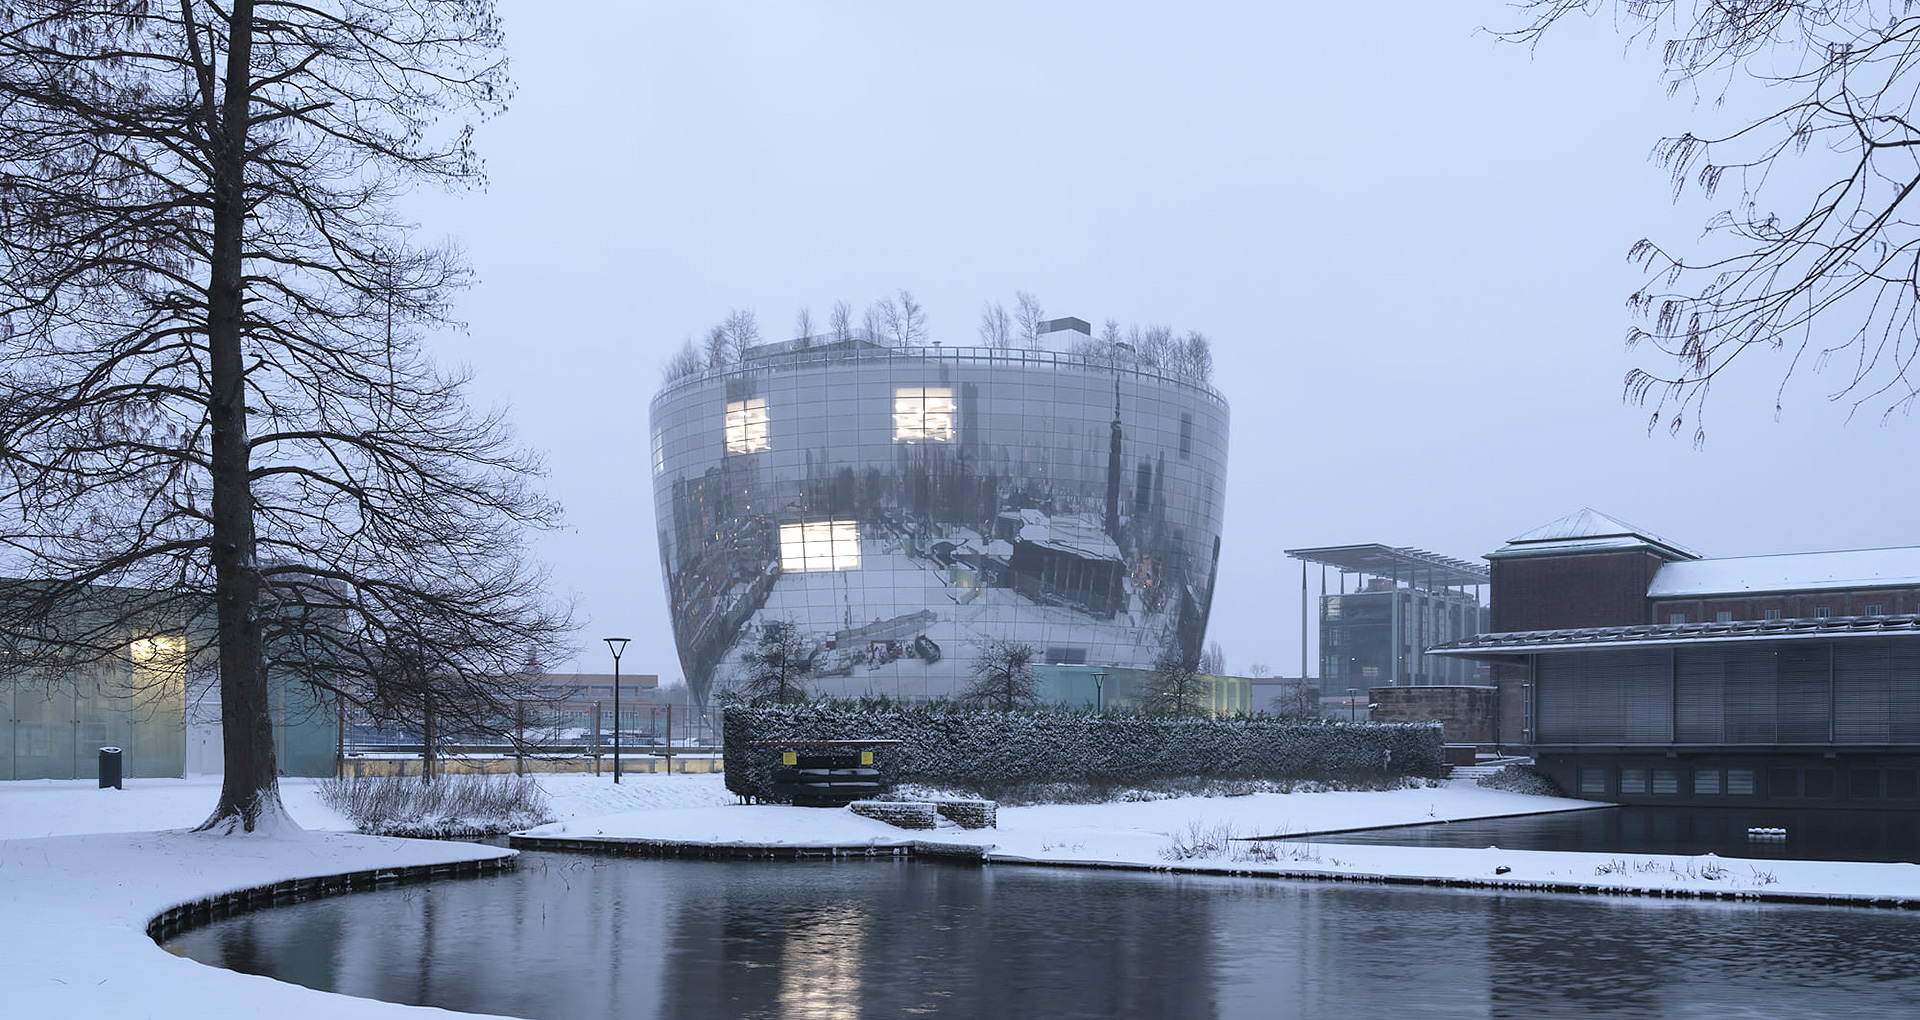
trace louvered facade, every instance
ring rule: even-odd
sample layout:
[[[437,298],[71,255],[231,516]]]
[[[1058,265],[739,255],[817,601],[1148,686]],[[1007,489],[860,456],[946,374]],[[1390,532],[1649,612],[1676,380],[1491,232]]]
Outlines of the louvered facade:
[[[1498,630],[1435,651],[1492,663],[1502,694],[1503,743],[1528,749],[1542,769],[1575,796],[1626,803],[1920,809],[1920,612],[1920,548],[1709,560],[1589,510],[1509,542],[1492,560],[1492,617]],[[1618,597],[1629,572],[1646,577],[1637,602]],[[1596,616],[1598,591],[1615,607]]]

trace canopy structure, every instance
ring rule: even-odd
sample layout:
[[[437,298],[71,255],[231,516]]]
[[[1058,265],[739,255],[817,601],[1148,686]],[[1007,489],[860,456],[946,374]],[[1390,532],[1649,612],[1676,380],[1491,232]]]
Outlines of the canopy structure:
[[[1404,581],[1411,586],[1435,589],[1487,584],[1490,578],[1486,568],[1466,561],[1411,547],[1393,547],[1372,543],[1284,550],[1286,555],[1304,562],[1333,567],[1344,572]]]

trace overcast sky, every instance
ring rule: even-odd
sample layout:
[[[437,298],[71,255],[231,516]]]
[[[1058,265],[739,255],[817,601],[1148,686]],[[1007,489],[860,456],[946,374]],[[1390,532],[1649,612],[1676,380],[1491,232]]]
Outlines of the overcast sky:
[[[451,235],[467,250],[480,282],[459,303],[468,331],[432,342],[440,360],[472,368],[476,404],[507,404],[523,441],[548,455],[550,492],[568,507],[568,529],[537,541],[560,594],[578,599],[582,671],[609,671],[602,635],[636,639],[622,666],[678,683],[653,520],[647,413],[669,354],[736,308],[755,310],[767,339],[785,338],[803,305],[821,322],[836,299],[855,307],[906,287],[926,306],[933,336],[950,346],[974,343],[980,304],[1033,292],[1051,315],[1198,330],[1214,340],[1217,384],[1233,407],[1225,532],[1210,634],[1236,672],[1260,661],[1289,676],[1300,671],[1300,568],[1284,548],[1362,542],[1414,546],[1473,561],[1522,532],[1588,505],[1713,556],[1912,544],[1913,420],[1855,416],[1826,398],[1838,381],[1810,375],[1788,384],[1778,422],[1773,404],[1785,361],[1757,359],[1713,391],[1705,449],[1646,427],[1646,410],[1621,402],[1622,374],[1655,355],[1624,351],[1625,297],[1639,282],[1624,253],[1642,235],[1685,251],[1715,206],[1670,204],[1667,178],[1646,157],[1655,142],[1708,116],[1686,99],[1667,100],[1650,54],[1627,46],[1606,20],[1576,23],[1536,52],[1497,42],[1481,29],[1514,19],[1503,3],[1271,4],[530,3],[502,2],[518,97],[478,138],[492,178],[486,194],[415,200],[424,232]]]

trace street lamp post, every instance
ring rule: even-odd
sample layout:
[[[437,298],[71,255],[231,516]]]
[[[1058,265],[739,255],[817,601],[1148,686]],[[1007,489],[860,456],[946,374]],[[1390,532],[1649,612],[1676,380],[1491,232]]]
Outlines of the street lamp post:
[[[1104,672],[1096,671],[1091,674],[1096,686],[1096,713],[1103,712],[1103,681],[1106,674]]]
[[[1350,709],[1350,721],[1357,721],[1357,703],[1355,697],[1358,693],[1358,689],[1350,688],[1346,690],[1347,698]]]
[[[621,777],[620,740],[620,659],[630,639],[622,637],[610,637],[605,639],[614,660],[614,679],[613,683],[614,705],[613,755],[613,782],[619,785]]]

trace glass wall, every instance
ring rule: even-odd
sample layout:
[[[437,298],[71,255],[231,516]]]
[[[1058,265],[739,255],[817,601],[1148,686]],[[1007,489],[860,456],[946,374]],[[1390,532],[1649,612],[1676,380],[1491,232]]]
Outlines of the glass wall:
[[[743,653],[769,624],[791,622],[806,639],[819,693],[918,700],[955,694],[983,641],[999,638],[1030,643],[1043,661],[1145,667],[1170,648],[1195,658],[1203,644],[1223,523],[1228,408],[1212,388],[1157,372],[1068,354],[978,349],[890,349],[857,343],[828,349],[786,351],[677,381],[655,396],[652,407],[657,526],[673,626],[687,680],[698,698],[731,680]]]

